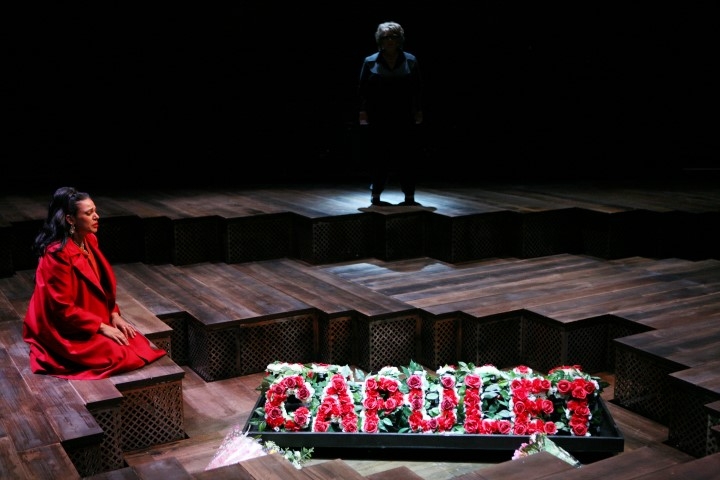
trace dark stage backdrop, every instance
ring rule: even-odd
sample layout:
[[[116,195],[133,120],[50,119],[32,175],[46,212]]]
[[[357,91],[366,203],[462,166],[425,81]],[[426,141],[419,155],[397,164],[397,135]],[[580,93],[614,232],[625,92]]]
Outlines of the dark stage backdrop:
[[[375,50],[373,32],[379,21],[396,20],[406,29],[406,49],[419,57],[426,83],[426,122],[423,126],[421,172],[429,178],[456,181],[502,178],[613,177],[649,176],[717,166],[718,55],[717,3],[695,1],[636,5],[632,2],[350,1],[326,2],[237,1],[233,2],[7,2],[2,17],[6,37],[4,66],[7,96],[3,109],[7,122],[2,178],[6,188],[71,183],[93,190],[93,184],[131,185],[241,183],[364,179],[365,173],[357,124],[356,85],[362,58]]]

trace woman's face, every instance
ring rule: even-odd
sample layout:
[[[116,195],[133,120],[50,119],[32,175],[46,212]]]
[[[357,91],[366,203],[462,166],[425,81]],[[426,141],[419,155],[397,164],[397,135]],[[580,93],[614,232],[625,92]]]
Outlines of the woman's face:
[[[401,39],[400,35],[390,32],[385,32],[380,37],[381,46],[383,50],[395,50],[399,48]]]
[[[76,232],[82,237],[89,233],[98,233],[99,217],[94,203],[90,198],[81,200],[76,203],[77,211],[75,217],[67,216],[71,218],[70,223],[74,224]]]

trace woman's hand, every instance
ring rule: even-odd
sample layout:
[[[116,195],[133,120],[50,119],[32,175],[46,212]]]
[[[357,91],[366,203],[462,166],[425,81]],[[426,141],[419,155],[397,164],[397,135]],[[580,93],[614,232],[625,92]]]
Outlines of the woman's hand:
[[[111,325],[103,324],[100,325],[99,333],[104,335],[121,345],[129,345],[129,338],[135,337],[136,331],[134,327],[126,321],[118,314],[114,313],[111,318]]]
[[[100,326],[99,333],[111,339],[117,343],[125,346],[129,345],[128,336],[119,329],[115,327],[102,323]]]
[[[111,318],[111,323],[118,329],[123,333],[124,333],[127,338],[131,338],[135,337],[136,333],[135,328],[118,314],[113,314]]]

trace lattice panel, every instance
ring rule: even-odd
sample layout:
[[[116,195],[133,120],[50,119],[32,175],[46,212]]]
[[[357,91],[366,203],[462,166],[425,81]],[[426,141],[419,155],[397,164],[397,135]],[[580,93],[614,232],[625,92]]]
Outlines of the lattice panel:
[[[429,215],[427,218],[427,256],[447,262],[452,262],[455,255],[454,247],[452,242],[455,219],[441,215]]]
[[[607,343],[606,339],[608,330],[607,323],[604,322],[593,325],[585,325],[567,331],[567,357],[561,359],[563,364],[581,365],[584,371],[589,372],[596,372],[605,371],[607,366],[606,358],[607,356]]]
[[[680,258],[686,258],[694,260],[699,260],[709,258],[720,259],[720,234],[715,226],[720,224],[720,212],[716,211],[710,211],[695,214],[697,218],[693,232],[697,232],[697,235],[690,235],[687,237],[693,240]]]
[[[103,457],[102,450],[100,445],[93,445],[91,446],[81,447],[73,449],[66,449],[66,452],[71,461],[81,477],[86,477],[104,472],[110,469],[107,466],[103,465]]]
[[[182,316],[167,316],[160,319],[169,326],[172,330],[170,334],[170,342],[172,350],[170,355],[174,362],[179,365],[186,365],[189,363],[188,346],[188,332],[187,319]]]
[[[462,358],[477,365],[491,364],[501,368],[514,366],[520,363],[522,344],[522,319],[518,315],[505,318],[490,320],[471,317],[463,318],[461,324],[462,348]]]
[[[562,334],[561,325],[550,325],[549,323],[532,318],[525,318],[523,324],[523,346],[525,363],[536,370],[547,372],[547,371],[563,364],[562,357],[564,339]]]
[[[607,371],[615,372],[616,346],[615,339],[651,330],[649,327],[631,322],[627,321],[616,320],[608,323],[607,352],[606,357]]]
[[[358,214],[349,216],[337,217],[331,221],[314,221],[311,230],[312,239],[310,243],[311,247],[310,257],[302,259],[314,264],[331,263],[369,257],[373,252],[372,220],[371,216]]]
[[[422,364],[434,369],[449,364],[456,364],[458,359],[457,335],[458,331],[458,321],[455,317],[442,319],[437,319],[421,317],[421,332],[422,352],[419,360]]]
[[[172,349],[171,340],[169,336],[165,337],[161,337],[149,338],[154,345],[161,349],[165,350],[170,358],[172,358]]]
[[[230,263],[235,263],[264,260],[291,256],[292,250],[292,218],[286,214],[274,214],[270,215],[260,215],[229,220],[226,227],[225,262]]]
[[[223,242],[221,232],[220,219],[216,217],[201,217],[199,218],[178,220],[174,222],[174,253],[173,264],[178,265],[184,265],[210,261],[221,261],[221,247]]]
[[[385,260],[393,260],[420,257],[425,255],[425,234],[424,221],[425,215],[421,214],[414,214],[412,215],[395,215],[385,217],[385,255],[379,257]]]
[[[600,258],[612,258],[611,255],[616,255],[617,251],[611,254],[610,235],[610,214],[592,211],[586,211],[583,216],[583,221],[581,229],[582,248],[584,253]]]
[[[720,451],[720,444],[719,440],[720,434],[712,427],[717,427],[720,423],[720,415],[717,411],[713,411],[707,415],[707,438],[706,442],[707,446],[706,453],[705,455],[711,455]]]
[[[245,375],[263,371],[269,363],[279,360],[288,362],[305,363],[312,361],[314,356],[316,315],[310,314],[284,318],[258,323],[240,325],[239,334],[239,354],[238,375]]]
[[[121,446],[124,451],[130,451],[176,441],[185,438],[184,425],[182,381],[173,381],[142,388],[122,391],[124,399],[121,408],[122,429],[121,434]]]
[[[194,321],[188,323],[188,348],[189,354],[188,365],[206,381],[214,381],[239,375],[238,368],[237,327],[233,327],[208,331],[203,325]]]
[[[522,250],[519,256],[529,258],[552,255],[562,253],[575,253],[580,251],[580,232],[576,221],[577,211],[573,209],[566,209],[524,214],[522,221]]]
[[[150,264],[164,264],[171,263],[173,258],[173,225],[171,220],[166,217],[154,217],[142,219],[144,234],[144,262]]]
[[[102,227],[98,232],[98,240],[105,255],[111,263],[122,262],[134,262],[141,261],[144,256],[143,250],[144,246],[143,241],[143,227],[140,218],[135,216],[127,216],[123,217],[111,217],[103,219]]]
[[[486,258],[507,256],[511,254],[509,238],[513,231],[513,220],[510,212],[495,212],[478,215],[468,216],[454,219],[452,226],[452,233],[451,242],[452,256],[449,262],[460,262]]]
[[[668,375],[679,368],[672,369],[660,363],[658,358],[651,359],[629,350],[618,343],[616,348],[614,402],[632,411],[663,424],[667,425],[671,411]]]
[[[634,211],[605,214],[597,212],[585,212],[583,225],[581,234],[584,252],[601,258],[612,259],[623,258],[636,255],[656,257],[658,253],[656,235],[663,236],[656,233],[649,233],[656,228],[648,211],[636,210]]]
[[[672,414],[669,418],[668,443],[679,450],[699,458],[706,455],[708,447],[708,417],[705,406],[719,398],[693,388],[672,388],[670,395],[674,398],[670,401]]]
[[[319,345],[320,361],[325,363],[338,364],[342,365],[355,363],[353,352],[353,341],[352,336],[353,320],[351,316],[342,316],[344,317],[324,318],[319,320]]]
[[[418,358],[416,350],[416,334],[419,330],[419,315],[412,315],[403,317],[373,320],[362,319],[358,321],[358,339],[367,339],[367,344],[363,345],[366,349],[360,353],[365,354],[358,359],[360,367],[368,371],[377,371],[384,366],[393,365],[408,365],[410,361]]]
[[[11,228],[4,228],[0,229],[0,239],[3,243],[2,255],[8,255],[8,274],[5,276],[11,276],[17,270],[35,269],[37,265],[37,261],[30,247],[31,246],[43,223],[42,220],[31,221],[13,222]]]
[[[120,408],[111,408],[91,411],[94,418],[103,431],[104,435],[100,445],[100,451],[97,459],[90,460],[91,464],[101,472],[119,469],[125,466],[124,456],[121,444],[121,412]],[[81,469],[75,464],[79,472]],[[97,465],[98,460],[100,464]]]
[[[14,257],[14,240],[13,229],[8,226],[0,226],[0,277],[10,277],[14,274],[16,270],[22,270],[23,262],[17,262]],[[25,263],[31,264],[27,260]],[[16,264],[21,266],[17,267],[16,268]],[[31,255],[25,254],[29,257]]]

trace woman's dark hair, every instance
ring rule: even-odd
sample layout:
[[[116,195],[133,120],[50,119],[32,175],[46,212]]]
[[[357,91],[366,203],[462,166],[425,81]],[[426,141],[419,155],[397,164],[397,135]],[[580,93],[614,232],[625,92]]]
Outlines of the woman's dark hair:
[[[61,246],[64,246],[68,239],[70,226],[66,221],[66,215],[76,216],[77,210],[77,202],[90,198],[88,193],[78,191],[72,187],[60,187],[54,193],[49,205],[47,216],[32,246],[32,250],[35,255],[39,257],[43,255],[49,245],[57,241],[61,241]]]

